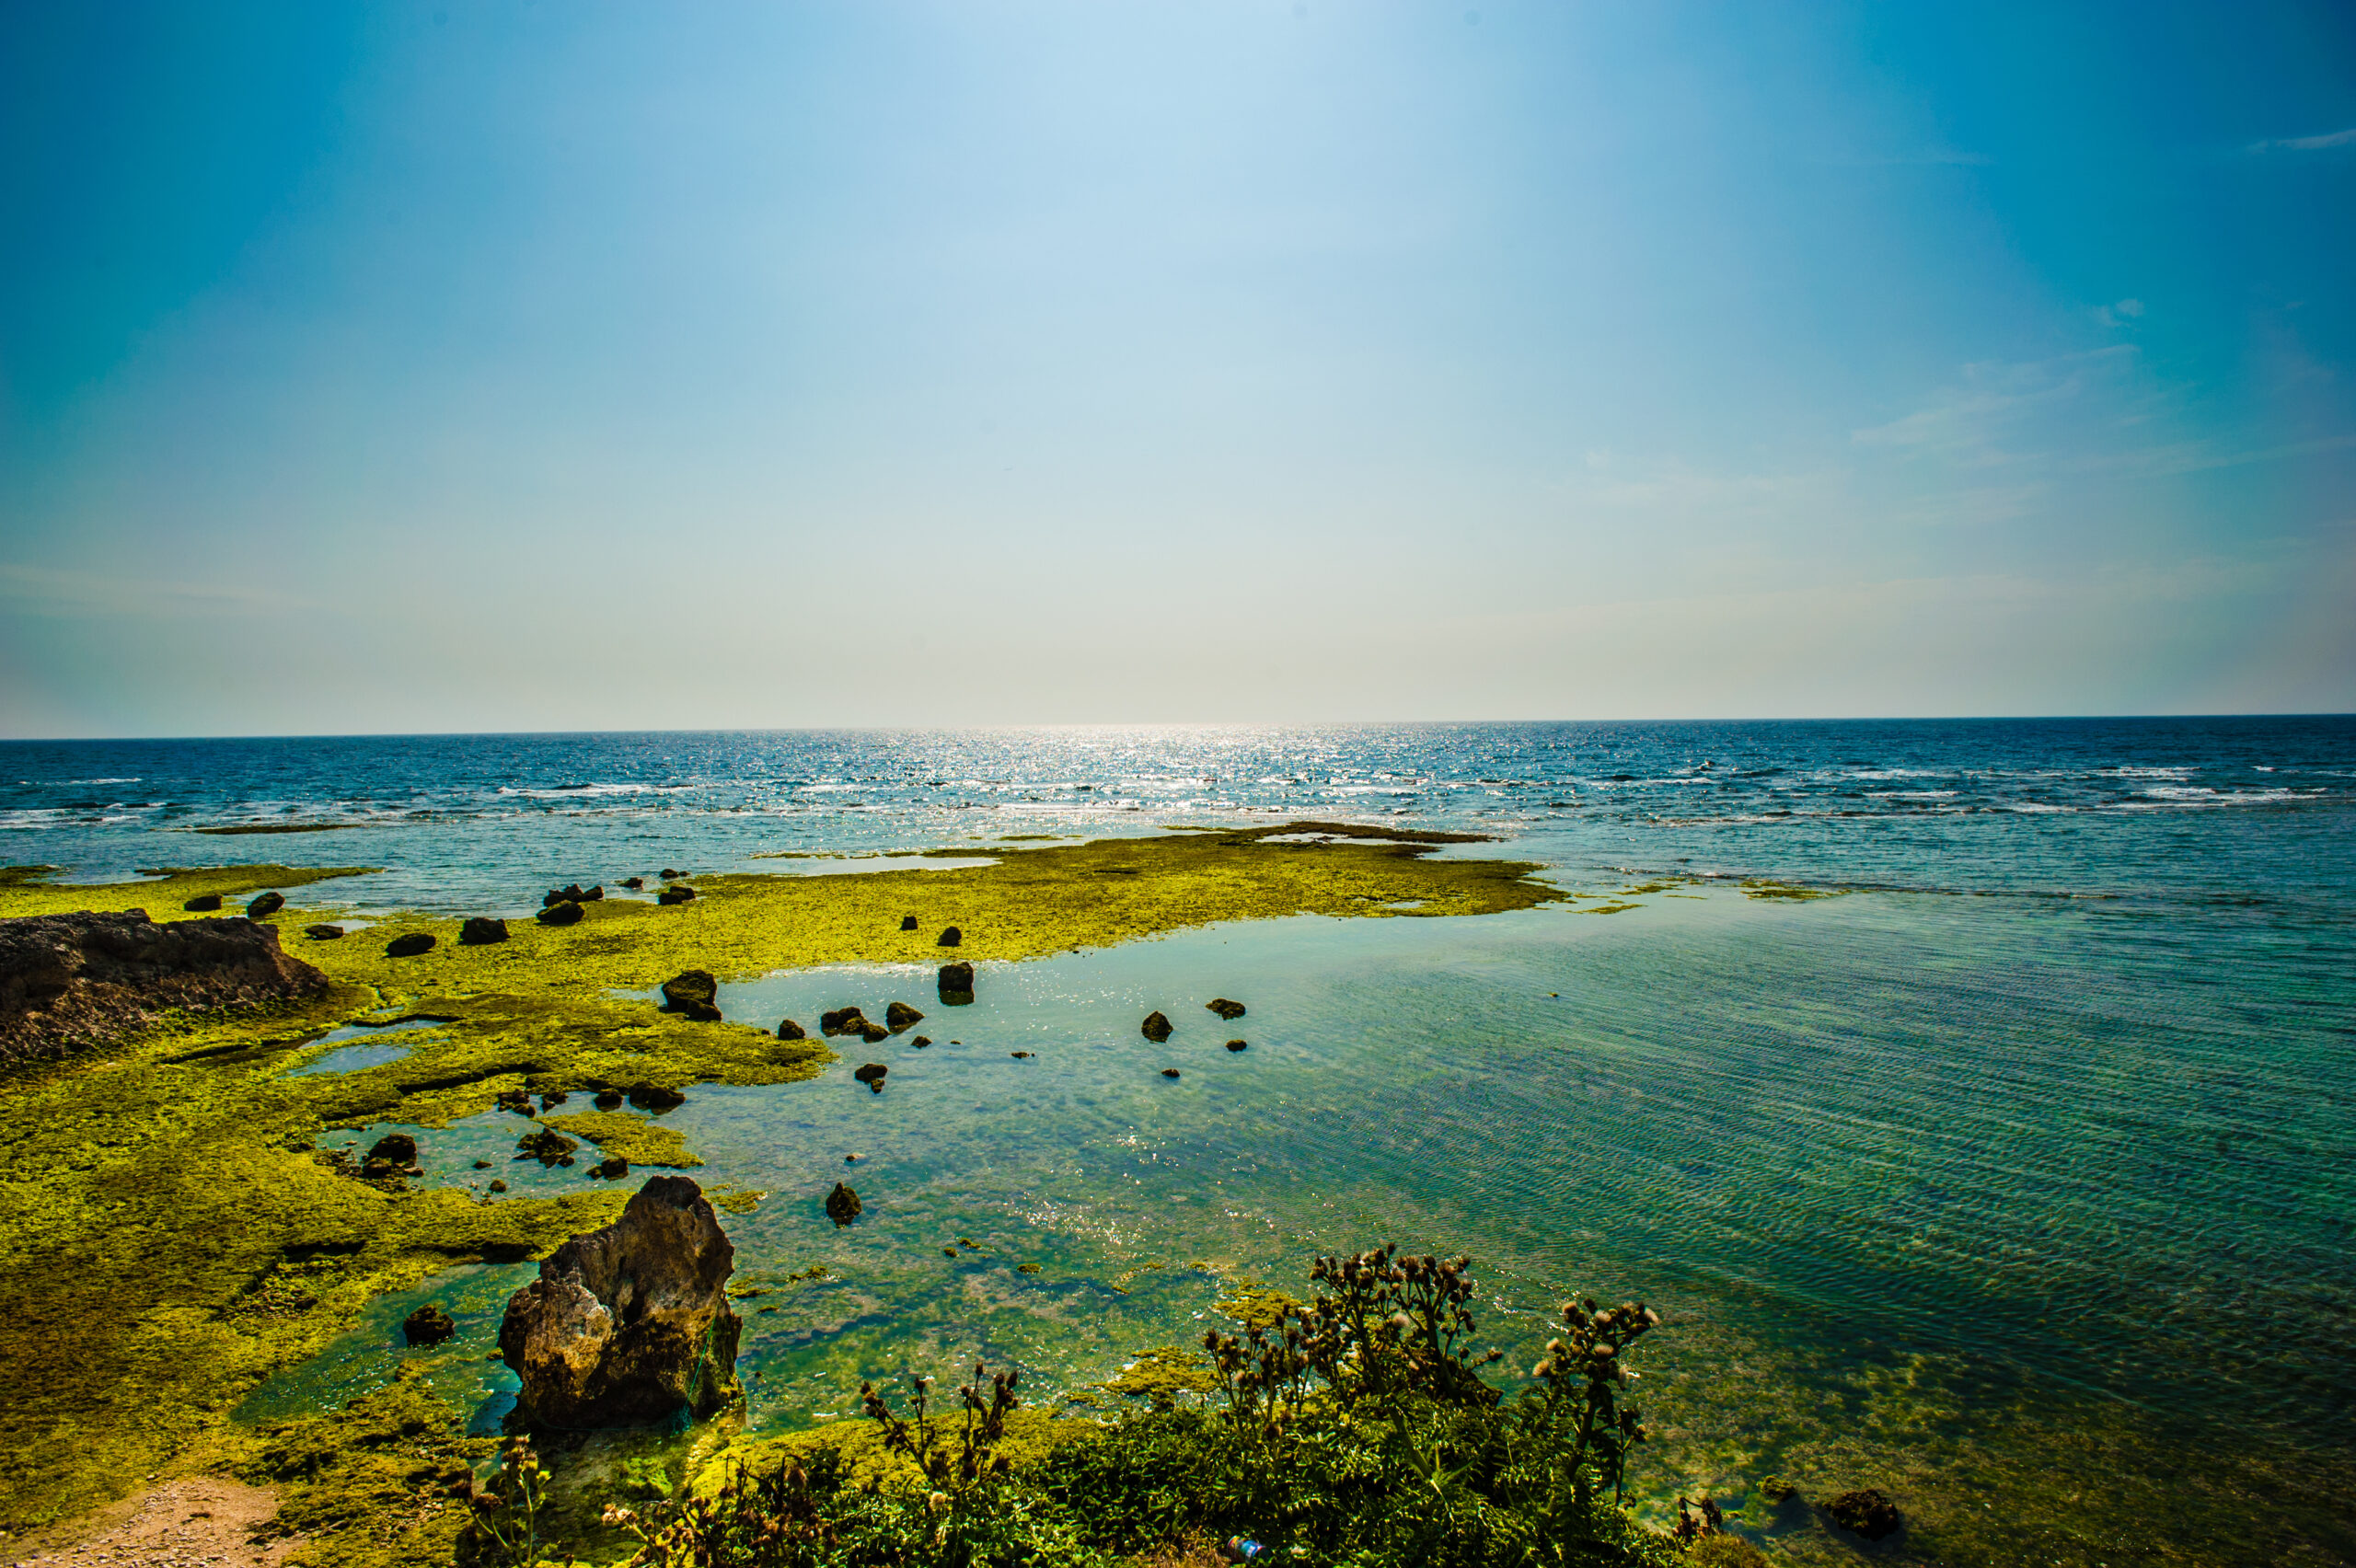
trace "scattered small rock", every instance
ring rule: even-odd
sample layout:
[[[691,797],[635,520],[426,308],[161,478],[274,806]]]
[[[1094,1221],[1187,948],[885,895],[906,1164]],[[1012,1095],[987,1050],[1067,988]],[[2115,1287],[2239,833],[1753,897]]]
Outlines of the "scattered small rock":
[[[1248,1042],[1242,1039],[1233,1039],[1226,1042],[1226,1049],[1230,1052],[1241,1052],[1248,1048]]]
[[[957,1248],[952,1246],[943,1246],[942,1251],[944,1255],[953,1258],[959,1255]]]
[[[467,919],[463,924],[457,940],[460,945],[487,945],[503,942],[509,940],[509,933],[503,918],[477,917]]]
[[[336,940],[345,935],[345,929],[341,926],[321,923],[305,927],[306,935],[315,940]]]
[[[621,1179],[629,1175],[629,1166],[625,1159],[618,1156],[609,1156],[603,1159],[591,1172],[592,1176],[610,1180]]]
[[[683,883],[667,886],[659,892],[657,901],[660,905],[677,905],[689,902],[696,897],[696,890]]]
[[[668,882],[677,878],[683,874],[676,870],[666,868],[658,872],[661,881]]]
[[[632,876],[621,880],[619,884],[625,888],[635,891],[642,889],[644,884],[642,877]]]
[[[716,979],[708,971],[689,970],[665,982],[661,988],[664,1002],[662,1010],[684,1016],[694,1021],[721,1021],[722,1016],[716,1005]]]
[[[1205,1005],[1223,1020],[1231,1021],[1245,1015],[1246,1011],[1244,1005],[1224,997],[1218,997]]]
[[[508,1191],[508,1183],[502,1179],[493,1179],[488,1185],[487,1191],[493,1193],[502,1193]]]
[[[863,1207],[855,1191],[846,1183],[837,1182],[824,1203],[826,1216],[839,1228],[848,1227],[861,1215]]]
[[[852,1075],[855,1079],[865,1084],[873,1091],[880,1093],[885,1078],[889,1070],[885,1065],[870,1063],[856,1068]]]
[[[840,1009],[828,1010],[820,1015],[821,1032],[829,1037],[862,1032],[867,1023],[860,1009],[855,1005]]]
[[[1177,1079],[1182,1076],[1180,1070],[1175,1068],[1163,1068],[1161,1076],[1172,1079]]]
[[[902,1032],[922,1020],[925,1015],[907,1004],[895,1000],[887,1005],[885,1023],[889,1032],[893,1033]]]
[[[1011,1058],[1019,1060],[1032,1059],[1034,1054],[1029,1051],[1017,1051],[1011,1053]]]
[[[209,912],[221,910],[224,901],[220,894],[199,894],[184,902],[183,910],[190,912]]]
[[[958,947],[962,941],[962,933],[958,927],[952,926],[945,928],[937,940],[937,945],[943,947]]]
[[[956,963],[941,966],[938,972],[937,987],[940,998],[943,1005],[953,1006],[968,1005],[974,1000],[975,987],[974,969],[970,963]]]
[[[1824,1513],[1834,1525],[1870,1540],[1880,1540],[1900,1528],[1903,1518],[1895,1504],[1877,1490],[1867,1488],[1840,1494],[1822,1505]]]
[[[474,1170],[486,1170],[491,1168],[491,1162],[483,1159],[477,1159],[471,1163]]]
[[[790,1017],[781,1020],[776,1032],[776,1037],[782,1041],[796,1041],[807,1039],[806,1032],[801,1025]]]
[[[904,932],[918,930],[918,917],[912,914],[904,917],[899,928]]]
[[[247,905],[246,913],[248,918],[259,918],[277,912],[284,907],[285,901],[283,894],[273,891],[264,893],[252,899]]]
[[[386,948],[387,956],[393,958],[404,958],[421,955],[432,950],[436,944],[436,938],[431,933],[405,933],[393,939]]]
[[[403,1330],[407,1343],[411,1346],[439,1343],[451,1338],[456,1331],[456,1322],[437,1303],[428,1303],[420,1307],[404,1320]]]
[[[1042,1272],[1042,1265],[1036,1262],[1024,1262],[1016,1265],[1018,1273],[1028,1274],[1034,1274]]]
[[[382,1160],[402,1166],[415,1165],[418,1156],[418,1147],[413,1136],[395,1132],[380,1138],[369,1150],[366,1158],[370,1160]]]
[[[536,1113],[529,1090],[519,1088],[499,1091],[495,1098],[494,1105],[497,1110],[530,1117]]]
[[[583,917],[583,909],[578,902],[566,901],[543,907],[535,917],[539,924],[551,927],[567,927],[580,922]]]
[[[519,1139],[517,1159],[537,1159],[544,1167],[572,1166],[579,1143],[550,1128],[541,1127]]]
[[[569,1101],[569,1092],[561,1090],[554,1090],[542,1093],[541,1101],[543,1109],[551,1109]]]
[[[857,1153],[845,1154],[844,1160],[846,1164],[855,1164],[864,1157],[860,1154]]]
[[[543,907],[552,907],[560,904],[569,902],[577,904],[588,901],[593,895],[583,891],[577,882],[560,889],[553,890],[544,894]],[[602,897],[602,889],[594,896]]]
[[[1149,1042],[1159,1043],[1167,1041],[1172,1033],[1172,1027],[1164,1014],[1158,1010],[1148,1015],[1141,1024],[1141,1033]]]
[[[632,1106],[657,1115],[677,1108],[684,1103],[685,1095],[678,1090],[651,1084],[640,1084],[628,1090],[628,1100]]]

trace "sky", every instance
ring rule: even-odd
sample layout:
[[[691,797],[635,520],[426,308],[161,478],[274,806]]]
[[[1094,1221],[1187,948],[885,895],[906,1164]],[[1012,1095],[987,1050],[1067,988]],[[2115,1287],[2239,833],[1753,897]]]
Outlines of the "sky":
[[[1091,722],[2314,711],[2356,710],[2356,15],[2347,5],[1661,4],[941,0],[72,6],[0,0],[0,736],[156,735]]]

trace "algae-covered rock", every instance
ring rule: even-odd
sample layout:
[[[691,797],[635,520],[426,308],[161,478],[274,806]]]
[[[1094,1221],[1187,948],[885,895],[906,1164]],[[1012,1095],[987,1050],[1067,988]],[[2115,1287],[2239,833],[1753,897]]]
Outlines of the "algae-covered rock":
[[[276,928],[238,918],[192,920],[156,925],[140,909],[122,913],[52,915],[0,920],[0,1060],[60,1056],[108,1042],[168,1010],[230,1008],[323,994],[330,984],[321,972],[281,952]]]
[[[511,1297],[499,1336],[502,1359],[521,1378],[516,1412],[532,1425],[598,1427],[660,1423],[685,1412],[699,1417],[712,1414],[736,1395],[735,1362],[741,1322],[727,1304],[726,1283],[733,1270],[733,1248],[695,1181],[664,1175],[649,1180],[614,1224],[569,1240],[541,1264],[538,1279]]]
[[[188,912],[212,912],[221,910],[224,903],[223,895],[217,893],[197,895],[183,902],[182,908]]]
[[[387,957],[404,958],[419,956],[432,950],[436,944],[437,940],[432,933],[414,932],[403,934],[393,939],[386,947]]]
[[[534,917],[539,924],[550,927],[566,927],[579,923],[583,917],[583,911],[579,901],[568,900],[544,906]]]
[[[284,908],[285,900],[283,894],[274,891],[262,893],[250,901],[247,906],[246,915],[248,919],[259,919]]]
[[[305,926],[305,933],[310,940],[322,941],[339,940],[346,934],[343,927],[332,924],[319,923]]]
[[[799,1023],[791,1018],[786,1018],[781,1020],[777,1029],[776,1037],[782,1041],[796,1041],[807,1039],[806,1032]]]
[[[837,1182],[825,1201],[825,1211],[831,1221],[838,1228],[848,1227],[860,1216],[864,1208],[855,1191],[846,1183]]]
[[[1867,1488],[1846,1493],[1831,1499],[1822,1505],[1826,1516],[1836,1526],[1870,1540],[1880,1540],[1896,1530],[1903,1520],[1895,1504],[1878,1490]]]
[[[548,1127],[540,1127],[518,1139],[516,1159],[536,1159],[545,1167],[572,1166],[578,1143]]]
[[[544,894],[543,907],[551,907],[563,903],[580,904],[602,900],[605,894],[601,884],[585,890],[574,883]]]
[[[627,1160],[618,1156],[606,1156],[590,1173],[596,1177],[610,1180],[618,1180],[628,1176],[629,1169]]]
[[[644,885],[643,878],[634,875],[621,880],[619,885],[633,891],[641,890]]]
[[[382,1137],[369,1150],[366,1159],[372,1161],[384,1160],[399,1166],[410,1166],[417,1162],[419,1151],[415,1138],[408,1134],[394,1133]]]
[[[411,1346],[434,1344],[448,1340],[456,1332],[456,1321],[436,1303],[427,1303],[410,1314],[402,1325],[406,1343]]]
[[[508,941],[510,934],[503,919],[485,917],[474,917],[464,921],[457,940],[461,946],[488,945]]]
[[[696,969],[687,971],[664,983],[661,989],[664,1001],[663,1010],[677,1014],[695,1021],[720,1022],[723,1017],[716,1005],[717,985],[715,977],[707,971]]]
[[[1167,1041],[1172,1033],[1172,1027],[1164,1014],[1156,1009],[1146,1017],[1141,1025],[1141,1032],[1148,1041],[1158,1043]]]
[[[963,962],[940,966],[937,981],[938,995],[943,1005],[953,1006],[969,1005],[975,998],[975,973],[972,963]]]
[[[658,904],[665,906],[682,905],[691,901],[697,896],[695,889],[683,883],[676,883],[660,890],[657,900]]]
[[[628,1092],[627,1098],[631,1105],[651,1114],[658,1115],[676,1108],[685,1102],[685,1095],[676,1090],[652,1084],[641,1083],[631,1088]]]
[[[1243,1004],[1223,997],[1218,997],[1206,1004],[1207,1009],[1212,1011],[1224,1021],[1231,1021],[1245,1015],[1247,1009]]]
[[[895,1000],[887,1005],[885,1023],[888,1032],[895,1034],[904,1032],[923,1020],[925,1015],[907,1004]]]
[[[962,944],[962,933],[959,928],[952,926],[945,928],[937,940],[937,945],[943,947],[956,947]]]

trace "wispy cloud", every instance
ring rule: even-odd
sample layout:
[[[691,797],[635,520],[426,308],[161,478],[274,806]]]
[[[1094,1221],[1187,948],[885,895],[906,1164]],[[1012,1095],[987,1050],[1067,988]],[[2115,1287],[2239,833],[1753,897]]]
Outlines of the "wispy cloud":
[[[1887,423],[1853,432],[1852,440],[1858,444],[1954,455],[1985,465],[2013,460],[1998,442],[2005,431],[2039,409],[2073,400],[2093,383],[2113,379],[2131,365],[2137,351],[2127,344],[2086,352],[2027,363],[1984,363],[1965,366],[1962,385],[1945,391],[1925,407]]]
[[[231,615],[295,606],[304,601],[264,589],[146,579],[136,579],[14,563],[0,563],[0,606],[7,613],[75,617],[179,617]]]
[[[2249,144],[2246,150],[2251,154],[2318,151],[2356,145],[2356,126],[2332,133],[2301,137],[2258,141]]]

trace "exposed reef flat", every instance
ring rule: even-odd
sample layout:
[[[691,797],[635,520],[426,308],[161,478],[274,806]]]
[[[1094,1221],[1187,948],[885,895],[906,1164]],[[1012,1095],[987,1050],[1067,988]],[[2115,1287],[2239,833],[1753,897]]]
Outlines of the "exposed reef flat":
[[[234,1427],[227,1415],[257,1381],[319,1349],[376,1293],[410,1286],[456,1262],[526,1260],[615,1217],[634,1184],[583,1183],[579,1195],[479,1203],[463,1190],[373,1179],[313,1147],[320,1131],[390,1121],[436,1127],[530,1092],[572,1094],[567,1123],[593,1115],[583,1091],[679,1091],[698,1083],[771,1084],[813,1076],[833,1056],[821,1042],[777,1040],[771,1019],[697,1023],[634,997],[690,968],[736,981],[786,967],[856,962],[938,963],[941,929],[962,928],[961,958],[991,963],[1133,940],[1195,926],[1305,913],[1380,917],[1471,915],[1527,908],[1562,897],[1517,862],[1438,857],[1427,840],[1299,822],[1264,829],[1003,849],[990,865],[851,875],[692,877],[699,896],[674,906],[607,897],[564,928],[516,921],[506,943],[460,945],[458,916],[387,920],[380,933],[434,936],[422,955],[394,959],[379,940],[310,941],[299,933],[333,912],[333,880],[368,868],[229,867],[107,886],[55,885],[28,868],[0,873],[0,917],[143,908],[168,922],[190,898],[306,888],[329,896],[270,913],[289,951],[328,976],[325,992],[234,1012],[169,1013],[75,1062],[22,1066],[0,1081],[0,1240],[16,1264],[0,1278],[0,1528],[46,1523],[129,1493],[148,1473],[231,1461],[277,1484],[312,1540],[347,1539],[350,1561],[375,1560],[377,1525],[398,1528],[408,1561],[432,1561],[447,1539],[420,1521],[409,1493],[331,1495],[351,1468],[313,1450],[364,1451],[381,1422],[413,1422],[414,1388],[260,1438]],[[348,1073],[286,1078],[282,1071],[337,1023],[409,1016],[447,1020],[398,1060]],[[676,1140],[628,1155],[649,1165],[693,1159]]]

